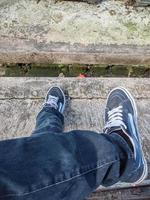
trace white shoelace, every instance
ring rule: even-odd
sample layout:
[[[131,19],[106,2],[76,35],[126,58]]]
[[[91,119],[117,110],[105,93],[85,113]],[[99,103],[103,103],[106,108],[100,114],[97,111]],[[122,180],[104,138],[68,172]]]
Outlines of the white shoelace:
[[[49,95],[47,102],[46,100],[46,104],[47,104],[51,107],[56,108],[54,109],[58,109],[58,103],[57,105],[58,101],[59,98],[51,95]]]
[[[127,128],[124,122],[123,121],[122,106],[119,106],[109,111],[108,112],[108,121],[105,127],[105,129],[107,129],[113,127],[118,127],[123,126],[126,130]]]

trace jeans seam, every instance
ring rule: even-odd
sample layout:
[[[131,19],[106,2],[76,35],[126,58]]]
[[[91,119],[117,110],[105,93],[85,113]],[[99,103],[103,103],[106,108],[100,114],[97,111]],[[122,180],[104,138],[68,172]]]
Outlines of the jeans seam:
[[[78,178],[84,175],[96,170],[105,166],[119,161],[119,159],[115,159],[117,160],[114,160],[110,162],[106,163],[102,165],[96,165],[98,166],[92,169],[87,170],[87,171],[77,175],[73,176],[72,177],[62,181],[60,181],[56,183],[49,185],[46,186],[32,191],[31,192],[27,192],[22,194],[9,194],[1,196],[0,197],[1,198],[12,196],[24,196],[34,193],[41,191],[48,188],[52,187],[56,185],[60,185],[59,184],[67,182],[75,178]]]

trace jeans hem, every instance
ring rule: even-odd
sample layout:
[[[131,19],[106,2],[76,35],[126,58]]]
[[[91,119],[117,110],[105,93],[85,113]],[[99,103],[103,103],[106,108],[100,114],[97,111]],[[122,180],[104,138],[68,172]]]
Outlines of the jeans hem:
[[[52,107],[48,106],[44,106],[40,112],[44,111],[47,112],[54,114],[56,114],[58,118],[60,118],[63,125],[64,123],[64,118],[63,114],[59,112],[59,111]]]

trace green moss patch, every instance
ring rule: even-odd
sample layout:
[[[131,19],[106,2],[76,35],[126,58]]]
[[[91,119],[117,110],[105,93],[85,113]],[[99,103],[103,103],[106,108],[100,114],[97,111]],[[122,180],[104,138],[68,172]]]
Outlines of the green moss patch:
[[[80,76],[91,77],[150,77],[150,66],[131,66],[111,65],[101,65],[103,64],[95,65],[83,65],[75,64],[71,65],[55,64],[25,64],[20,63],[16,64],[4,64],[0,66],[0,76],[7,77],[76,77]]]

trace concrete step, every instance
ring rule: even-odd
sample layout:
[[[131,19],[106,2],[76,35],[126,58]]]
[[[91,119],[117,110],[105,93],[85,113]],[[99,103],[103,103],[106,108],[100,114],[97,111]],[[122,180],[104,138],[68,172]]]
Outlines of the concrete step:
[[[86,3],[79,2],[63,1],[57,3],[52,0],[41,0],[38,5],[36,0],[25,0],[19,1],[3,0],[0,3],[0,27],[4,27],[0,29],[0,62],[4,63],[8,62],[13,63],[41,63],[45,62],[50,63],[74,63],[97,64],[101,63],[106,64],[133,64],[137,65],[144,64],[150,64],[150,36],[149,32],[150,28],[150,8],[146,8],[132,7],[126,8],[123,1],[104,1],[97,5],[90,5]]]
[[[150,0],[137,0],[136,2],[138,6],[149,6],[150,4]]]
[[[136,100],[139,113],[139,126],[142,137],[143,148],[149,165],[150,163],[150,123],[149,125],[150,117],[150,84],[149,79],[129,78],[83,78],[85,79],[77,78],[16,78],[0,77],[0,84],[0,139],[5,139],[23,136],[29,136],[34,129],[35,123],[35,118],[41,107],[47,90],[50,86],[57,85],[61,86],[65,90],[67,90],[71,99],[70,103],[69,103],[65,113],[65,129],[66,131],[74,129],[87,129],[96,131],[101,133],[103,128],[103,116],[107,94],[113,88],[117,86],[123,86],[130,90]],[[109,188],[101,188],[90,196],[90,200],[119,199],[128,199],[124,197],[128,194],[129,199],[133,199],[137,194],[142,196],[149,195],[146,188],[150,188],[150,174],[146,181],[145,181],[138,187],[133,188],[130,184],[119,183]]]

